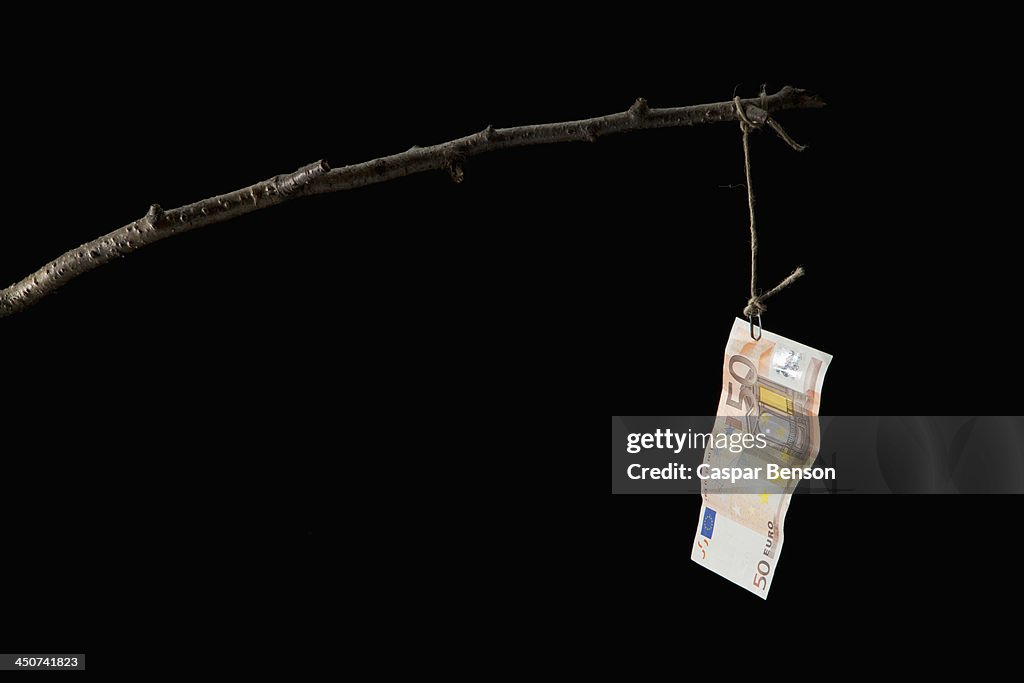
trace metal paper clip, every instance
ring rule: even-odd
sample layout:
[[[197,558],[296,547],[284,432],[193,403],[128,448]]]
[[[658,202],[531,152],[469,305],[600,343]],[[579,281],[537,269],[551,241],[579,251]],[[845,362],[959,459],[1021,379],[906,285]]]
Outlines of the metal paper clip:
[[[750,324],[750,337],[756,341],[760,341],[762,334],[761,314],[759,312],[756,317],[757,317],[757,332],[756,337],[754,331],[754,316],[752,315],[748,316]]]

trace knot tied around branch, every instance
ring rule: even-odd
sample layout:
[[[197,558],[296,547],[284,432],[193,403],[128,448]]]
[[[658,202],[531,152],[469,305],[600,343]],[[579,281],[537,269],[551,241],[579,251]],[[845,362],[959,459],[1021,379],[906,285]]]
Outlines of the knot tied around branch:
[[[769,115],[767,111],[756,105],[748,103],[745,107],[740,97],[736,96],[733,100],[741,130],[745,136],[752,130],[760,129],[765,125],[769,126],[786,144],[796,151],[803,151],[808,147],[797,142]]]

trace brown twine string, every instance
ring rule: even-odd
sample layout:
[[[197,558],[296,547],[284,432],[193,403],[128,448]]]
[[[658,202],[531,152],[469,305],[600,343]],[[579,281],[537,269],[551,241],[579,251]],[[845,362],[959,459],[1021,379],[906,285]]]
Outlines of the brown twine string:
[[[796,151],[803,151],[807,147],[794,141],[778,123],[762,110],[757,113],[764,115],[763,124],[752,120],[747,116],[740,98],[736,95],[734,102],[741,129],[744,155],[746,184],[750,222],[751,254],[750,298],[743,312],[748,318],[761,315],[766,309],[764,301],[789,286],[804,274],[803,267],[798,267],[775,287],[764,293],[759,293],[757,286],[757,263],[758,241],[756,229],[750,157],[749,134],[751,130],[755,130],[766,124],[784,141]]]

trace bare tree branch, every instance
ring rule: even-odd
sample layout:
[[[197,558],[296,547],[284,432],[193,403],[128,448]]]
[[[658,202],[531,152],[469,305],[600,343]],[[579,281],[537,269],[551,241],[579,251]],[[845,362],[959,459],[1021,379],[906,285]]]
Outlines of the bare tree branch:
[[[289,174],[280,175],[236,191],[202,200],[176,209],[165,211],[155,204],[142,218],[65,253],[21,280],[0,291],[0,318],[25,310],[72,279],[111,260],[131,253],[142,247],[175,234],[224,221],[301,196],[348,190],[424,171],[446,169],[457,183],[463,178],[462,161],[486,152],[525,146],[575,141],[593,141],[602,136],[646,129],[677,127],[738,120],[733,101],[682,107],[651,109],[643,99],[638,99],[627,111],[583,120],[495,129],[491,125],[478,133],[433,146],[411,148],[405,152],[332,170],[325,161],[316,162]],[[762,124],[770,113],[792,109],[821,107],[825,103],[802,90],[786,86],[774,94],[743,101],[745,113],[752,121]]]

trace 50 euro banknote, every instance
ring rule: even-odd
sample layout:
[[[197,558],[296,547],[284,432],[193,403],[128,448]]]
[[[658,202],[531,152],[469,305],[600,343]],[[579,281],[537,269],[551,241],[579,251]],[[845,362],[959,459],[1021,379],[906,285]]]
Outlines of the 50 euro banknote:
[[[823,380],[832,356],[764,330],[755,340],[749,322],[736,318],[726,348],[723,371],[723,386],[713,434],[705,453],[704,463],[713,468],[758,468],[761,473],[769,471],[768,464],[774,463],[783,468],[805,468],[813,466],[819,447],[818,413]],[[783,526],[792,493],[800,480],[762,477],[754,480],[702,479],[702,503],[691,559],[762,598],[767,598],[784,541]],[[715,447],[719,434],[737,434],[754,434],[758,447],[732,449]]]

